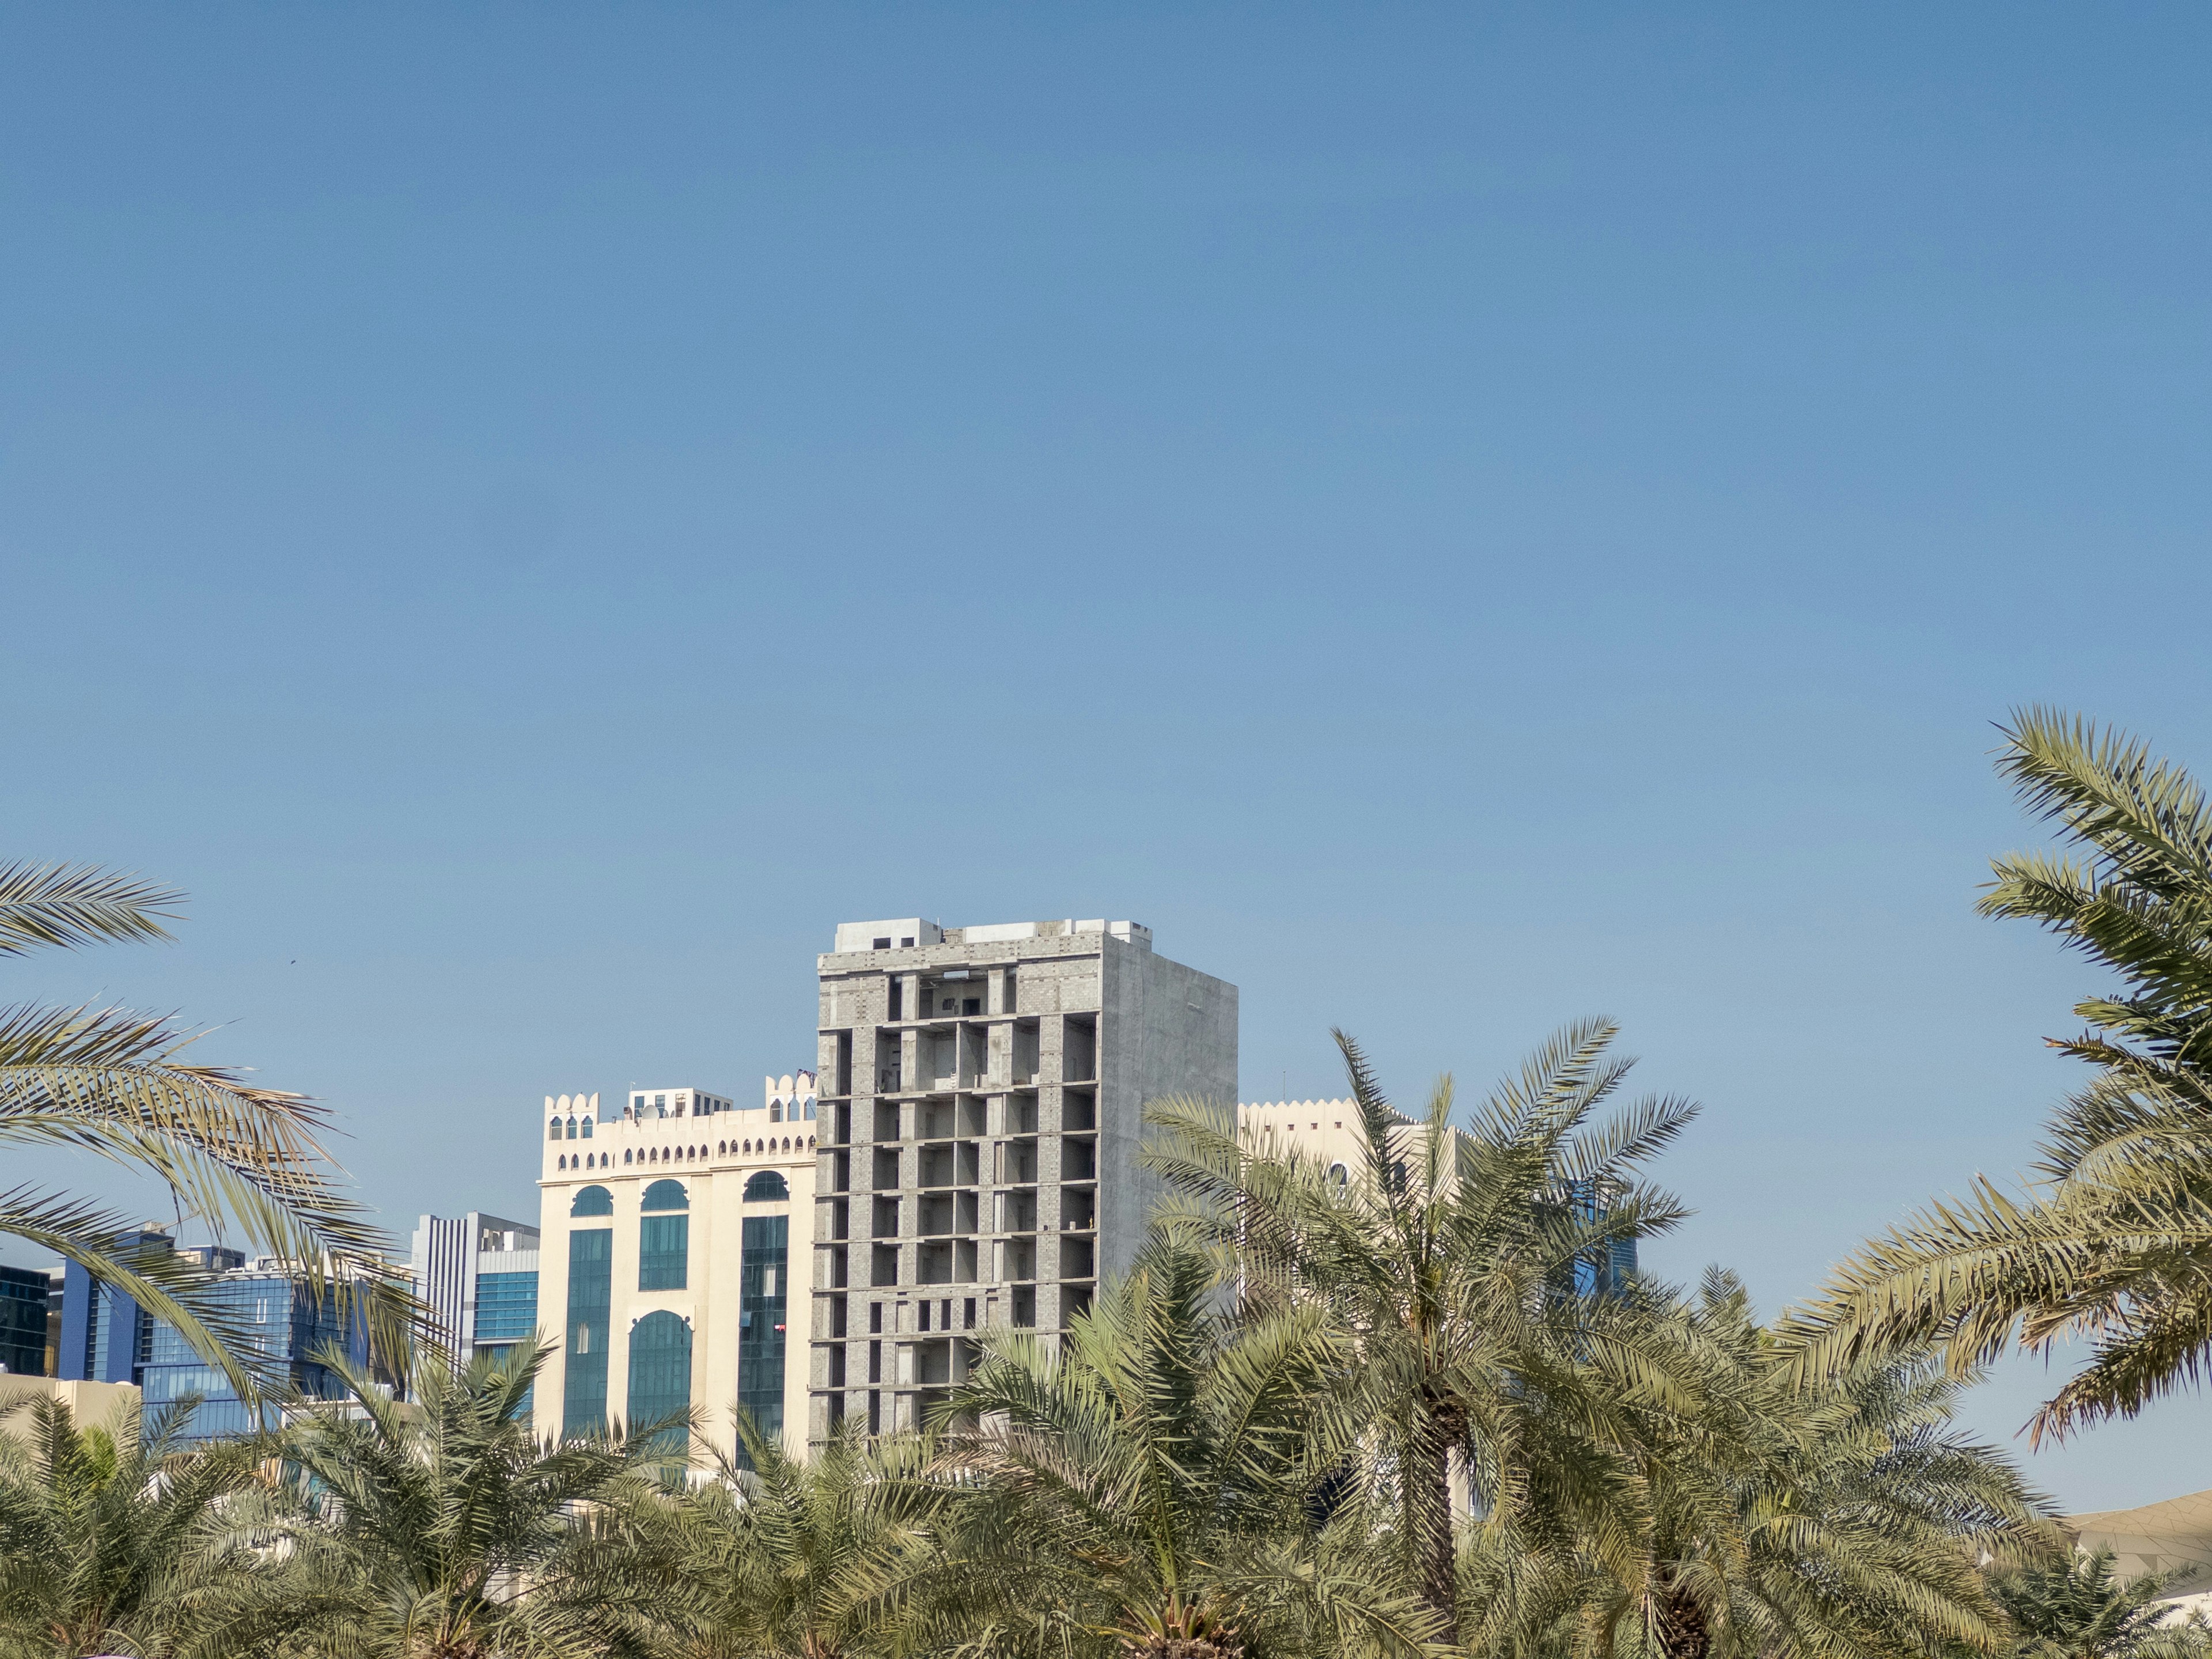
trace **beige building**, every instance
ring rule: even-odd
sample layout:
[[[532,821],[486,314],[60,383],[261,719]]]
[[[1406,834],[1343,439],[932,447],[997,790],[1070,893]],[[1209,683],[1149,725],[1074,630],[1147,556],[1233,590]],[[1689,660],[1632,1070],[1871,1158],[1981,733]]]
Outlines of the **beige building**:
[[[2183,1610],[2212,1611],[2212,1490],[2189,1494],[2130,1510],[2088,1513],[2066,1517],[2061,1523],[2085,1553],[2107,1549],[2114,1554],[2114,1575],[2123,1580],[2152,1573],[2169,1577],[2167,1600]]]
[[[1340,1185],[1347,1184],[1360,1166],[1357,1103],[1347,1097],[1340,1099],[1240,1103],[1237,1109],[1240,1130],[1272,1136],[1277,1152],[1328,1159],[1329,1177]]]
[[[57,1398],[66,1406],[79,1427],[99,1426],[113,1430],[121,1414],[140,1403],[140,1390],[134,1384],[0,1373],[0,1431],[21,1438],[28,1433],[28,1412],[20,1408],[31,1400],[42,1397]]]
[[[583,1433],[606,1421],[643,1422],[690,1406],[699,1408],[707,1439],[734,1450],[733,1411],[740,1403],[795,1449],[804,1449],[808,1346],[804,1337],[816,1168],[814,1077],[802,1072],[766,1079],[761,1104],[739,1109],[729,1099],[695,1087],[632,1089],[620,1115],[601,1121],[597,1095],[549,1097],[543,1113],[538,1323],[561,1339],[561,1352],[536,1387],[535,1419],[538,1432]]]

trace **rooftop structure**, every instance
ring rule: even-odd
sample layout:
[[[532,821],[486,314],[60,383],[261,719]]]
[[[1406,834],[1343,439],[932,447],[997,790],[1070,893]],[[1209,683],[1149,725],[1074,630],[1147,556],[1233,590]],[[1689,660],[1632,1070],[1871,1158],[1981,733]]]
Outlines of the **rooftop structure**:
[[[910,1426],[968,1370],[975,1330],[1001,1324],[1056,1332],[1091,1302],[1101,1277],[1125,1270],[1134,1257],[1158,1183],[1137,1162],[1144,1105],[1169,1094],[1233,1101],[1237,1074],[1237,988],[1153,953],[1151,930],[1129,921],[1059,920],[948,928],[909,918],[841,923],[818,966],[821,1158],[815,1209],[809,1436],[819,1439],[850,1416],[875,1431]]]

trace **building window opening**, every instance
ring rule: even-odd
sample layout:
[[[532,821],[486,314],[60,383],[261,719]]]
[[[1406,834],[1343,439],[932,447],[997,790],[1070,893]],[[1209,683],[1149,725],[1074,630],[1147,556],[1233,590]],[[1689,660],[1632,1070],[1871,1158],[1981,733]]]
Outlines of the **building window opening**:
[[[665,1423],[654,1440],[672,1450],[682,1449],[688,1434],[681,1424],[666,1425],[665,1420],[683,1413],[691,1402],[692,1334],[688,1325],[674,1313],[663,1310],[649,1313],[631,1328],[628,1415],[634,1428]]]
[[[552,1121],[549,1131],[549,1139],[556,1141],[562,1139],[562,1124],[560,1119],[556,1118]]]

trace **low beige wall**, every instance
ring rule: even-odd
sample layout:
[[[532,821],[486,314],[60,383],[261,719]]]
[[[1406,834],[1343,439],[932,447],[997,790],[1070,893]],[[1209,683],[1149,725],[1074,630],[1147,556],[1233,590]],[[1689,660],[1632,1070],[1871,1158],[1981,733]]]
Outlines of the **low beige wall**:
[[[0,1412],[19,1401],[40,1396],[57,1397],[68,1406],[79,1425],[106,1425],[126,1403],[136,1403],[140,1391],[132,1384],[40,1377],[0,1373]],[[26,1413],[19,1411],[0,1413],[0,1431],[21,1436]]]

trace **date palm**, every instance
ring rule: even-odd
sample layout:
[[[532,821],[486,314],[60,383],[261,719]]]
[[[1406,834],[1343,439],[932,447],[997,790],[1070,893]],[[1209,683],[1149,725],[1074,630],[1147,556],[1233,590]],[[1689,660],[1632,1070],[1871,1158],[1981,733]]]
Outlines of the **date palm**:
[[[1858,1364],[1802,1382],[1754,1320],[1741,1283],[1715,1269],[1693,1298],[1651,1308],[1674,1334],[1692,1381],[1686,1409],[1641,1409],[1632,1459],[1644,1500],[1638,1569],[1622,1576],[1590,1565],[1594,1592],[1579,1644],[1587,1652],[1656,1659],[1707,1659],[1708,1655],[1788,1653],[1869,1659],[1909,1652],[2002,1652],[2009,1634],[1976,1562],[2036,1561],[2057,1553],[2063,1540],[2003,1455],[1950,1427],[1960,1383],[1924,1355]]]
[[[77,1656],[124,1652],[149,1656],[228,1655],[240,1651],[240,1632],[256,1582],[269,1576],[259,1559],[234,1540],[222,1514],[225,1502],[250,1489],[254,1470],[243,1446],[234,1443],[185,1451],[175,1437],[189,1410],[184,1405],[144,1418],[135,1405],[119,1408],[112,1426],[78,1425],[61,1402],[41,1396],[9,1409],[15,1420],[0,1431],[0,1659],[76,1659]]]
[[[1445,1631],[1461,1633],[1453,1480],[1464,1478],[1492,1552],[1519,1537],[1538,1555],[1570,1534],[1625,1539],[1619,1518],[1603,1519],[1620,1478],[1612,1449],[1632,1431],[1622,1405],[1634,1393],[1671,1389],[1663,1355],[1612,1298],[1577,1294],[1577,1279],[1628,1241],[1671,1227],[1685,1213],[1672,1197],[1638,1179],[1638,1168],[1679,1135],[1696,1108],[1659,1097],[1614,1111],[1607,1107],[1632,1062],[1609,1054],[1616,1028],[1596,1020],[1568,1027],[1474,1109],[1465,1131],[1454,1130],[1451,1079],[1437,1084],[1423,1121],[1407,1121],[1389,1107],[1359,1046],[1338,1031],[1357,1115],[1360,1167],[1343,1188],[1328,1181],[1321,1161],[1239,1134],[1225,1112],[1200,1102],[1166,1102],[1149,1115],[1161,1136],[1146,1155],[1174,1190],[1166,1224],[1210,1240],[1253,1307],[1313,1306],[1348,1342],[1347,1398],[1370,1427],[1359,1449],[1370,1489],[1388,1489],[1395,1504],[1384,1531],[1404,1575]]]
[[[672,1517],[685,1598],[671,1651],[695,1659],[845,1659],[905,1650],[901,1637],[923,1614],[942,1612],[941,1600],[923,1595],[939,1522],[954,1493],[926,1474],[930,1449],[921,1437],[893,1434],[870,1439],[848,1425],[802,1460],[788,1454],[778,1437],[762,1435],[748,1413],[736,1417],[744,1459],[734,1461],[715,1449],[715,1477],[674,1497]]]
[[[2026,1194],[2015,1196],[1978,1179],[1966,1197],[1935,1205],[1858,1251],[1791,1324],[1801,1365],[1812,1370],[1934,1340],[1961,1371],[1996,1356],[2014,1338],[2035,1351],[2079,1339],[2092,1358],[2037,1413],[2036,1438],[2136,1412],[2174,1388],[2200,1381],[2212,1346],[2212,809],[2193,778],[2130,738],[2050,710],[2016,714],[1999,763],[2028,808],[2059,826],[2065,846],[1999,858],[1982,913],[2034,921],[2116,976],[2113,990],[2076,1005],[2086,1030],[2051,1045],[2094,1069],[2051,1121]]]
[[[1246,1320],[1220,1310],[1212,1261],[1199,1250],[1155,1238],[1127,1278],[1074,1320],[1056,1346],[1027,1331],[1000,1330],[985,1336],[980,1364],[942,1408],[949,1426],[939,1469],[971,1496],[949,1544],[943,1574],[974,1591],[964,1610],[969,1651],[1118,1653],[1128,1659],[1221,1659],[1239,1654],[1427,1654],[1442,1632],[1435,1619],[1374,1571],[1363,1529],[1327,1524],[1331,1486],[1362,1425],[1330,1398],[1329,1377],[1347,1355],[1316,1306],[1278,1309]]]
[[[2212,1632],[2201,1611],[2182,1613],[2166,1597],[2173,1592],[2167,1577],[2154,1573],[2119,1579],[2111,1551],[2077,1554],[2063,1565],[2024,1566],[1991,1574],[1990,1591],[2013,1626],[2017,1659],[2200,1659],[2212,1645]]]
[[[268,1448],[282,1468],[268,1505],[240,1519],[276,1540],[286,1564],[286,1578],[271,1603],[286,1624],[274,1654],[349,1659],[556,1659],[586,1654],[611,1659],[650,1652],[678,1595],[670,1556],[654,1547],[659,1474],[667,1460],[653,1424],[640,1432],[562,1442],[532,1437],[528,1407],[531,1387],[554,1348],[479,1354],[458,1375],[436,1354],[420,1353],[410,1377],[412,1402],[397,1403],[342,1355],[327,1357],[354,1394],[350,1401],[307,1402]]]
[[[330,1287],[340,1303],[373,1320],[380,1345],[390,1351],[404,1340],[407,1305],[381,1270],[384,1237],[363,1207],[334,1189],[322,1141],[328,1113],[304,1096],[254,1086],[237,1070],[190,1060],[190,1037],[168,1020],[119,1009],[20,1004],[0,1008],[0,1146],[49,1146],[83,1152],[158,1177],[173,1193],[179,1213],[297,1265],[314,1293]],[[270,1379],[255,1371],[254,1346],[185,1258],[118,1243],[141,1231],[137,1217],[29,1183],[0,1189],[0,1229],[76,1263],[172,1325],[243,1392]],[[90,866],[17,863],[0,867],[0,957],[42,949],[166,939],[181,896],[174,891]]]

